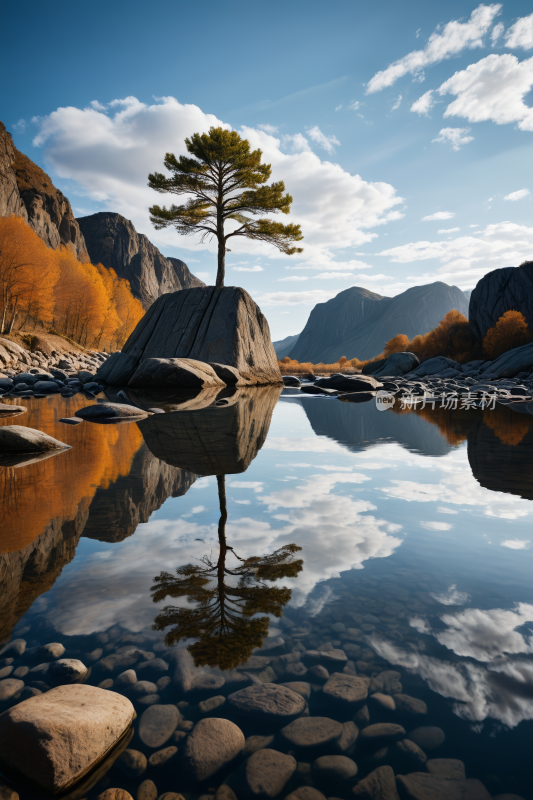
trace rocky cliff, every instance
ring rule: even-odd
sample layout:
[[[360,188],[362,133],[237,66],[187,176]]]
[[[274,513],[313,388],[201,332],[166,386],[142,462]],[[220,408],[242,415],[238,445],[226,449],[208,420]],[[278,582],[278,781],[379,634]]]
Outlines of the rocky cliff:
[[[131,222],[119,214],[111,212],[100,212],[77,220],[84,236],[91,261],[95,264],[100,263],[109,268],[113,268],[120,277],[129,280],[134,296],[138,297],[146,310],[161,295],[185,289],[206,285],[191,273],[185,263],[180,260],[163,256],[144,234],[139,234]]]
[[[67,198],[55,187],[47,174],[26,156],[16,149],[4,125],[0,121],[0,216],[20,215],[49,247],[56,249],[62,245],[68,246],[82,262],[87,262],[89,258],[84,239]]]
[[[399,334],[405,334],[411,339],[416,335],[425,333],[437,326],[448,311],[455,309],[468,316],[468,304],[465,296],[459,288],[439,282],[428,285],[413,287],[392,298],[384,297],[359,287],[352,287],[340,293],[330,301],[315,306],[305,327],[289,355],[301,362],[310,361],[314,363],[334,363],[341,357],[365,359],[378,355],[388,340]]]
[[[471,326],[478,340],[482,341],[489,328],[494,326],[498,319],[507,311],[514,310],[521,312],[524,316],[531,330],[533,331],[533,261],[529,261],[516,268],[512,267],[501,268],[488,273],[480,280],[471,294],[470,301],[470,320]]]

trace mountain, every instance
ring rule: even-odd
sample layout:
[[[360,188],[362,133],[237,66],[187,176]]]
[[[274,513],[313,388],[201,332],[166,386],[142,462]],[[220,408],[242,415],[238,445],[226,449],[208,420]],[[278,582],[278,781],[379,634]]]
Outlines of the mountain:
[[[69,247],[81,262],[87,262],[89,258],[84,239],[67,198],[55,187],[47,174],[26,156],[18,151],[4,125],[0,121],[0,216],[20,215],[49,247],[56,249],[62,245]]]
[[[279,360],[280,360],[289,354],[291,350],[296,344],[299,338],[299,334],[296,335],[288,336],[281,340],[273,342],[274,349]]]
[[[464,294],[458,287],[439,282],[428,285],[413,287],[392,298],[384,297],[359,287],[351,287],[325,303],[318,304],[311,312],[309,319],[296,344],[289,353],[290,357],[302,362],[325,363],[334,363],[341,357],[365,359],[378,355],[388,340],[399,334],[405,334],[411,339],[418,334],[424,334],[435,327],[448,311],[455,309],[468,317],[468,302]]]
[[[140,299],[146,310],[160,295],[183,289],[206,285],[191,273],[185,263],[180,260],[163,256],[144,234],[139,234],[131,222],[119,214],[112,212],[101,212],[76,219],[84,237],[92,264],[100,263],[109,268],[113,268],[119,277],[127,279],[130,283],[133,295]]]

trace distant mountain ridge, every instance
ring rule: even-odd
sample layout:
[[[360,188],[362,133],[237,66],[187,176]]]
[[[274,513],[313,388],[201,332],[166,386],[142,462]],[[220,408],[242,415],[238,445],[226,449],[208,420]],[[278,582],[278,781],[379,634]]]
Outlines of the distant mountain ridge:
[[[413,287],[392,298],[381,296],[361,287],[352,287],[343,291],[327,302],[317,304],[311,313],[304,329],[288,355],[301,362],[324,363],[334,363],[341,357],[365,359],[373,357],[381,353],[386,342],[398,334],[405,334],[411,339],[434,328],[449,311],[455,309],[468,318],[468,300],[458,287],[439,282]]]
[[[114,269],[118,276],[129,280],[133,295],[141,300],[145,310],[161,295],[179,290],[203,286],[203,282],[192,274],[185,263],[178,259],[164,257],[145,235],[137,232],[132,222],[121,215],[113,212],[101,212],[78,218],[77,222],[84,237],[92,264],[102,263],[105,267]]]
[[[273,344],[278,360],[280,360],[289,354],[296,344],[299,338],[299,334],[285,337],[284,339],[273,342]]]

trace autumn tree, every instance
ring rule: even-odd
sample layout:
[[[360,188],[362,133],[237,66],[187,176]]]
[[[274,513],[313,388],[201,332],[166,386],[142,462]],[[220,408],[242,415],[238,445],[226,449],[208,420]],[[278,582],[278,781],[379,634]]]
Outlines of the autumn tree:
[[[182,236],[200,233],[202,242],[216,237],[218,244],[218,261],[216,289],[224,287],[225,257],[228,239],[238,236],[271,244],[287,255],[303,252],[293,244],[304,239],[299,225],[276,222],[266,217],[254,218],[259,215],[281,212],[289,214],[292,198],[285,190],[283,180],[266,185],[271,175],[271,165],[261,163],[262,150],[251,151],[249,143],[236,132],[220,127],[211,127],[208,133],[196,133],[184,140],[187,150],[193,157],[166,154],[163,164],[172,175],[168,176],[157,172],[149,175],[149,187],[160,193],[190,196],[185,204],[168,208],[155,205],[149,209],[152,222],[157,229],[173,226]],[[226,223],[233,223],[227,230]]]
[[[9,334],[14,326],[18,314],[26,321],[29,316],[50,319],[53,307],[53,290],[57,277],[57,269],[50,256],[50,251],[42,241],[20,217],[0,217],[0,293],[1,313],[0,332]]]
[[[385,346],[383,353],[383,357],[387,358],[394,353],[405,352],[408,350],[410,343],[409,337],[404,334],[399,334],[390,340],[389,340]]]
[[[528,324],[523,314],[515,310],[509,310],[498,319],[495,325],[488,330],[483,340],[483,352],[488,359],[494,359],[511,349],[518,347],[527,343],[531,340],[531,336]]]
[[[218,666],[222,669],[232,669],[249,658],[255,648],[260,648],[269,628],[269,617],[260,614],[281,617],[283,608],[291,598],[291,589],[267,585],[281,578],[294,577],[302,570],[303,561],[293,559],[293,554],[302,549],[294,544],[285,545],[269,555],[241,558],[227,542],[225,531],[227,512],[225,489],[225,476],[218,475],[217,480],[221,515],[218,528],[219,551],[217,561],[206,555],[196,564],[188,564],[177,568],[175,576],[165,571],[155,578],[152,593],[153,602],[159,602],[167,597],[184,598],[196,607],[181,607],[167,606],[156,616],[153,629],[161,632],[172,625],[165,637],[165,643],[169,646],[190,638],[198,640],[188,648],[197,666],[201,665]],[[227,562],[231,556],[237,563],[230,567]]]

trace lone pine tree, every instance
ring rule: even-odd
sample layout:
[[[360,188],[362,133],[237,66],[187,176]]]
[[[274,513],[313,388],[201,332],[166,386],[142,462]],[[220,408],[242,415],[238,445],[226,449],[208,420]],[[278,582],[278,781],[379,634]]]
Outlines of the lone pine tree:
[[[173,226],[182,235],[201,234],[201,241],[215,237],[218,241],[218,262],[216,289],[224,287],[226,244],[231,237],[239,236],[270,243],[287,255],[303,252],[293,244],[304,239],[298,224],[284,224],[262,217],[256,220],[257,215],[280,212],[289,214],[292,198],[285,190],[283,180],[265,186],[271,175],[271,166],[261,163],[262,150],[251,151],[250,144],[235,131],[212,127],[207,134],[196,133],[184,140],[191,157],[181,156],[177,159],[173,153],[166,153],[163,166],[171,173],[170,177],[157,172],[149,175],[149,187],[159,192],[190,196],[184,205],[165,207],[154,205],[149,209],[152,222],[157,229]],[[228,220],[238,224],[227,232],[225,226]]]

